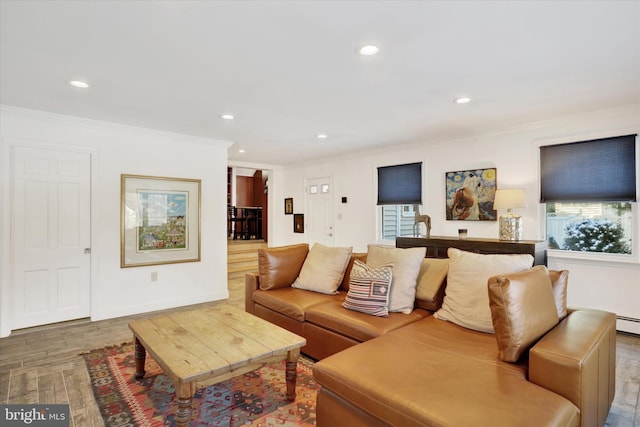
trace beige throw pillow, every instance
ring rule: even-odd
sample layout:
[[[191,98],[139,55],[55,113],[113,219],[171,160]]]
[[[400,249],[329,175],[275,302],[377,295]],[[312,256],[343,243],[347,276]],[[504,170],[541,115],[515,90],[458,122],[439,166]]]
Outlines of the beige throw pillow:
[[[380,267],[389,264],[393,264],[393,274],[389,305],[389,312],[400,312],[406,314],[410,314],[414,308],[417,282],[417,280],[422,262],[426,254],[426,247],[406,248],[395,248],[369,244],[368,246],[367,265],[374,267]]]
[[[560,320],[564,319],[567,315],[567,292],[569,271],[565,270],[549,270],[549,275],[552,283],[552,287],[558,316]]]
[[[336,294],[337,290],[341,283],[352,253],[352,247],[330,247],[315,243],[309,252],[298,277],[291,287],[327,294]]]
[[[534,260],[532,256],[527,254],[517,255],[487,255],[468,252],[453,248],[448,248],[449,266],[445,295],[442,307],[435,313],[435,317],[455,323],[466,328],[489,333],[494,333],[487,290],[487,285],[489,277],[500,274],[507,274],[521,271],[531,268]]]
[[[529,270],[522,272],[491,277],[488,282],[488,292],[492,317],[500,359],[506,362],[515,362],[542,336],[555,326],[559,320],[554,299],[551,280],[547,268],[543,266],[537,266]]]

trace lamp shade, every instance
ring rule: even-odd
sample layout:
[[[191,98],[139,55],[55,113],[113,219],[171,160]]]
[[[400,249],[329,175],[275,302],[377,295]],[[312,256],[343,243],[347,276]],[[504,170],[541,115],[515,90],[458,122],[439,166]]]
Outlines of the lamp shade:
[[[500,189],[495,191],[495,196],[493,206],[494,210],[521,208],[527,207],[524,189]]]

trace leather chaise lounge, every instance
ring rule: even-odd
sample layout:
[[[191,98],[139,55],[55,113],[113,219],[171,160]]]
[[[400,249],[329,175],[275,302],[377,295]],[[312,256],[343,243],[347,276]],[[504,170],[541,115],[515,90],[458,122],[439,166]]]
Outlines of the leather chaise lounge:
[[[320,386],[317,399],[317,423],[318,427],[335,426],[603,426],[612,403],[615,387],[615,315],[604,311],[566,309],[567,272],[548,271],[545,267],[535,267],[519,272],[491,277],[488,282],[492,321],[496,333],[477,330],[455,323],[445,300],[454,296],[453,284],[457,268],[472,268],[475,262],[485,263],[489,256],[458,252],[449,260],[425,258],[421,260],[415,284],[414,306],[410,313],[394,312],[382,317],[344,308],[344,303],[349,294],[350,273],[355,261],[364,261],[381,248],[370,244],[368,254],[349,254],[336,294],[297,286],[316,246],[310,252],[307,244],[261,250],[259,257],[260,272],[245,275],[245,310],[305,337],[308,341],[302,352],[315,359],[314,374]],[[393,256],[404,256],[407,250],[394,248]],[[547,295],[549,283],[553,285],[551,297]],[[318,277],[320,271],[316,267],[312,277]],[[544,317],[553,318],[544,325]]]

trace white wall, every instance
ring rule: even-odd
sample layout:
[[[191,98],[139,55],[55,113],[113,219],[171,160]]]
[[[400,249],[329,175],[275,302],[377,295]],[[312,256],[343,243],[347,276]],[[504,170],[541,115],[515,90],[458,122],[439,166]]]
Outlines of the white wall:
[[[498,238],[498,222],[446,221],[445,210],[445,173],[449,171],[496,167],[498,188],[520,187],[526,190],[529,208],[517,210],[524,218],[525,229],[524,238],[530,240],[543,240],[541,220],[543,213],[539,200],[538,154],[540,145],[585,140],[640,132],[640,104],[633,104],[584,114],[558,118],[550,121],[525,124],[463,139],[423,141],[287,167],[273,175],[276,205],[286,197],[294,197],[295,210],[302,212],[304,204],[304,178],[333,175],[335,204],[335,246],[353,246],[355,251],[366,251],[366,245],[376,241],[376,168],[380,166],[423,161],[423,212],[432,217],[432,235],[455,236],[458,228],[467,228],[470,237]],[[640,319],[640,265],[637,258],[631,264],[606,261],[585,261],[550,256],[549,263],[550,268],[570,270],[569,305],[611,310],[621,316]],[[292,233],[291,215],[284,215],[282,210],[276,210],[273,215],[273,227],[270,244],[274,246],[304,241],[304,235]],[[619,322],[618,328],[640,333],[640,323]],[[342,196],[348,196],[348,204],[342,204],[340,200]],[[636,232],[640,227],[639,223],[635,225]]]
[[[85,149],[92,151],[93,224],[92,249],[92,319],[97,320],[228,297],[226,272],[226,142],[192,137],[3,106],[0,115],[0,186],[2,190],[0,216],[0,336],[6,336],[11,331],[11,300],[9,250],[10,236],[9,153],[13,145],[50,145]],[[355,251],[366,251],[366,245],[376,241],[376,170],[378,166],[423,161],[424,186],[423,211],[432,217],[432,234],[453,236],[461,226],[468,229],[471,237],[497,238],[497,222],[462,222],[445,220],[445,172],[496,166],[498,188],[521,187],[526,188],[529,207],[518,211],[525,219],[525,239],[542,239],[541,208],[538,202],[538,146],[640,132],[640,103],[542,122],[532,123],[464,139],[423,141],[287,167],[257,164],[237,165],[269,170],[269,245],[274,246],[306,241],[304,234],[293,233],[292,215],[284,215],[284,197],[294,197],[295,212],[304,212],[304,178],[333,176],[335,204],[335,246],[353,246]],[[119,265],[120,241],[119,221],[120,177],[121,173],[196,178],[202,179],[202,262],[122,269]],[[580,260],[550,256],[549,268],[570,269],[569,305],[610,310],[624,317],[640,319],[640,264]],[[640,333],[640,323],[619,321],[619,329]],[[150,271],[158,271],[158,282],[150,282]],[[349,197],[347,205],[340,202],[341,196]]]
[[[91,319],[97,320],[202,302],[227,298],[226,229],[226,164],[227,142],[169,133],[10,107],[2,105],[0,135],[0,187],[2,191],[0,250],[2,257],[0,291],[0,336],[7,336],[11,330],[10,224],[11,200],[9,193],[11,147],[24,145],[84,150],[92,152],[92,234]],[[174,264],[120,269],[120,174],[133,174],[201,179],[201,262]],[[151,271],[158,273],[158,281],[151,282]]]

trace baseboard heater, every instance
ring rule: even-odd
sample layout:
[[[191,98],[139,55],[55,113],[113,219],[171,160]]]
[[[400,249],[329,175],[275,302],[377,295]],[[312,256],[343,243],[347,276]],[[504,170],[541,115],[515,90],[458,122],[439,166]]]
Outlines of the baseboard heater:
[[[631,317],[623,316],[616,316],[618,321],[616,329],[620,332],[627,334],[630,334],[636,336],[640,336],[640,319]]]

